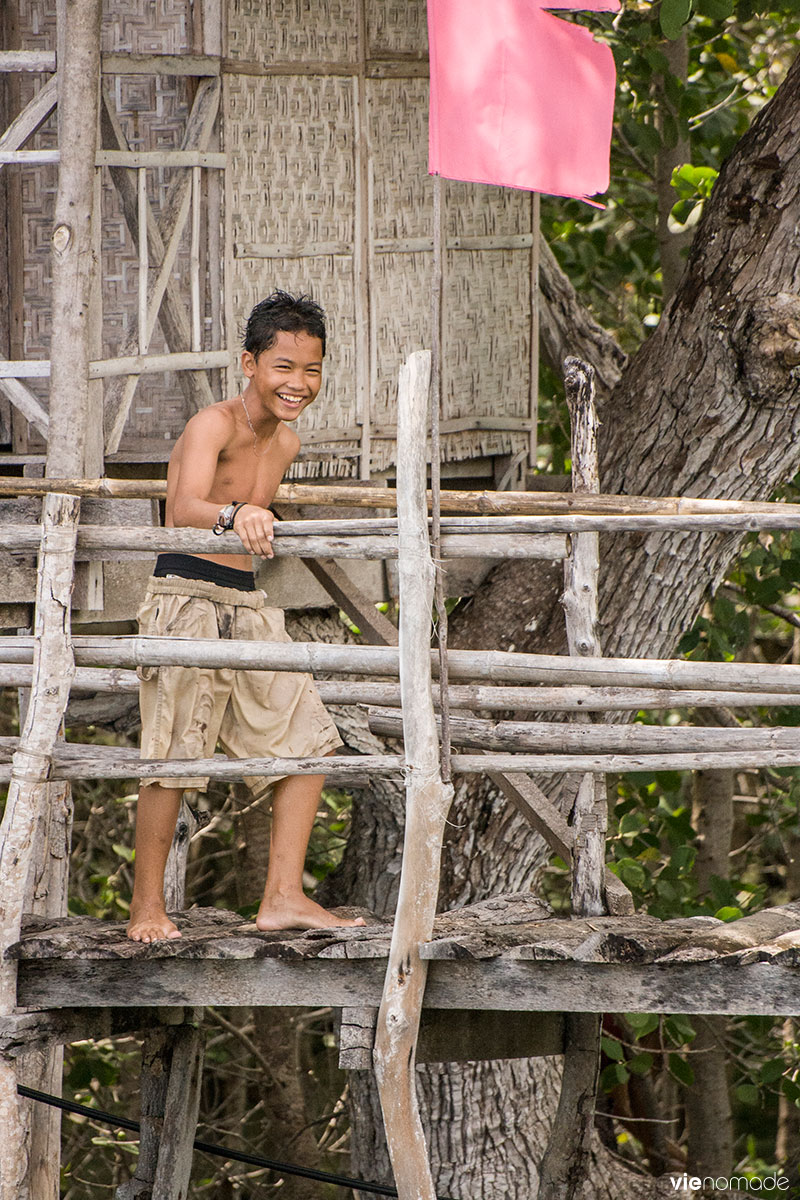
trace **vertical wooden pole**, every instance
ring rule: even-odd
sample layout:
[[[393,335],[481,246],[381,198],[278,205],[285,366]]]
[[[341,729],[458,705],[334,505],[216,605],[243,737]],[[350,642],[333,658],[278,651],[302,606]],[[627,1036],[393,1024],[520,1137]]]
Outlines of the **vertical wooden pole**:
[[[59,5],[58,130],[60,161],[52,240],[52,320],[50,398],[50,428],[48,446],[47,475],[78,478],[83,475],[88,406],[89,322],[91,282],[94,271],[92,236],[93,181],[97,138],[100,67],[100,30],[101,0],[73,0]]]
[[[206,171],[207,203],[207,233],[208,247],[207,256],[211,327],[210,341],[206,349],[216,349],[224,345],[222,246],[222,173],[216,170]],[[221,0],[203,0],[203,53],[220,57],[223,53],[223,16]],[[215,399],[222,399],[221,373],[213,370],[209,375]],[[210,148],[217,151],[220,146],[220,127],[225,118],[222,114],[212,135]]]
[[[103,358],[102,255],[102,168],[95,168],[93,184],[92,239],[93,252],[98,269],[94,272],[90,290],[88,330],[90,360]],[[90,380],[88,384],[88,406],[84,460],[84,473],[87,478],[100,478],[105,474],[104,459],[104,380]],[[83,609],[96,612],[102,611],[104,604],[104,562],[99,561],[76,564],[73,592],[73,609]]]
[[[8,259],[8,358],[18,361],[25,358],[24,325],[24,221],[22,197],[22,167],[5,166],[3,173],[6,192],[5,225]],[[22,45],[19,22],[19,6],[17,0],[8,0],[0,6],[0,17],[3,23],[3,48],[10,50],[20,49]],[[13,404],[10,413],[13,452],[23,454],[28,451],[29,424]],[[15,117],[21,110],[21,94],[19,72],[10,72],[3,78],[9,119]]]
[[[149,261],[148,238],[145,234],[139,237],[138,258],[138,352],[140,356],[146,355],[148,348],[148,306],[147,302],[149,275]],[[144,232],[147,228],[147,170],[141,167],[137,172],[138,229]]]
[[[441,456],[440,424],[444,392],[444,287],[447,245],[447,235],[443,179],[434,175],[432,296],[431,311],[431,387],[430,410],[431,433],[431,535],[435,568],[434,595],[437,623],[437,638],[439,654],[439,678],[441,729],[441,768],[444,781],[451,782],[451,762],[448,661],[447,657],[448,619],[444,581],[446,573],[441,556],[441,484],[440,472]]]
[[[530,378],[529,415],[530,423],[528,465],[531,470],[535,470],[537,465],[538,441],[538,412],[539,390],[540,348],[540,226],[541,198],[539,193],[533,192],[531,200],[531,222],[532,238],[530,294]]]
[[[594,1013],[567,1013],[565,1020],[565,1050],[560,1097],[547,1148],[541,1164],[538,1200],[572,1200],[579,1195],[588,1174],[600,1058],[601,1017]],[[582,778],[573,811],[572,911],[575,916],[594,916],[605,912],[603,889],[607,811],[604,776],[587,774]],[[582,533],[571,536],[571,553],[565,564],[565,589],[563,597],[570,655],[599,656],[598,618],[599,534]],[[572,356],[565,360],[565,386],[571,421],[572,491],[583,494],[600,492],[593,368]]]
[[[191,213],[190,284],[191,288],[191,326],[192,334],[191,349],[196,352],[202,350],[202,322],[200,302],[201,292],[201,264],[200,245],[201,203],[202,191],[200,167],[193,167],[192,172]]]
[[[356,337],[356,383],[358,418],[361,426],[360,463],[360,479],[369,480],[371,476],[371,395],[374,384],[371,369],[372,328],[370,294],[374,282],[371,277],[371,246],[373,234],[372,190],[370,186],[370,160],[366,79],[367,39],[366,0],[357,0],[357,67],[353,79],[355,206],[354,223],[353,278]]]
[[[443,832],[452,797],[452,787],[441,782],[438,741],[431,691],[430,653],[430,621],[434,572],[428,537],[426,491],[426,418],[431,360],[427,351],[413,354],[400,372],[398,423],[398,499],[400,610],[400,677],[407,773],[407,797],[403,860],[397,908],[383,997],[377,1023],[374,1063],[389,1148],[400,1200],[436,1200],[415,1091],[415,1051],[428,965],[419,958],[419,944],[431,936],[437,900]]]
[[[12,774],[0,835],[0,1016],[11,1014],[16,1004],[16,963],[5,956],[8,948],[18,940],[29,886],[36,827],[48,798],[47,780],[53,747],[58,735],[74,671],[70,631],[70,600],[80,500],[75,497],[51,494],[44,500],[41,549],[37,582],[34,659],[31,696],[18,748],[12,763]],[[30,1193],[26,1176],[28,1152],[23,1115],[16,1091],[17,1077],[13,1061],[0,1057],[0,1200],[21,1200]]]
[[[607,825],[607,808],[604,777],[586,774],[581,782],[573,813],[575,836],[572,879],[572,907],[574,915],[591,916],[604,913],[603,881],[605,862],[605,833]],[[574,656],[596,657],[601,654],[597,627],[598,619],[597,601],[599,566],[599,534],[581,533],[571,537],[571,553],[565,562],[565,586],[563,601],[565,610],[569,651]],[[571,418],[572,464],[572,488],[575,493],[594,494],[600,491],[597,443],[598,422],[594,402],[594,369],[575,357],[565,359],[566,396]]]

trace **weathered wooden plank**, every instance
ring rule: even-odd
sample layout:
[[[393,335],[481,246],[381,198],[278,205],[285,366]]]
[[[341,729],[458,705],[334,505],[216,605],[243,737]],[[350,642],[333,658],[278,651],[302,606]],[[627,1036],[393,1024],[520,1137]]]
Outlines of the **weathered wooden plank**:
[[[740,966],[721,962],[638,965],[494,960],[490,962],[431,962],[425,1000],[426,1007],[542,1011],[621,1011],[711,1013],[754,1015],[800,1015],[800,985],[793,969],[762,963]],[[277,960],[217,961],[157,960],[150,955],[134,961],[99,962],[22,962],[19,969],[19,1001],[27,1007],[126,1006],[134,993],[138,1006],[229,1005],[378,1007],[386,963],[381,960],[347,961],[323,960],[288,963]]]

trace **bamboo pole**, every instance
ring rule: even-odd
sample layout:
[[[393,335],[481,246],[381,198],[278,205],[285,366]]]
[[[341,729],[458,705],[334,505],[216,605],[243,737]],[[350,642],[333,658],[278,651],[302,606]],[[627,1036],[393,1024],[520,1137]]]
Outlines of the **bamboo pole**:
[[[79,532],[79,557],[145,558],[163,550],[210,554],[219,553],[248,554],[237,535],[217,537],[209,530],[186,528],[166,528],[84,525]],[[337,534],[311,535],[303,531],[303,523],[292,523],[292,530],[281,529],[274,549],[283,556],[353,558],[371,561],[397,558],[397,537],[392,534],[369,535],[360,532],[351,536]],[[554,561],[566,557],[566,541],[561,535],[477,535],[447,534],[442,539],[442,552],[445,557],[514,558],[530,558]],[[37,543],[38,526],[9,524],[0,528],[0,546],[16,550],[34,549]]]
[[[453,742],[462,746],[512,752],[535,752],[595,754],[659,754],[679,751],[796,750],[800,747],[800,730],[797,726],[777,727],[718,727],[582,724],[536,721],[492,721],[468,716],[454,715],[452,719]],[[376,734],[398,737],[402,728],[399,710],[378,708],[369,710],[369,727]]]
[[[232,780],[254,777],[273,778],[292,775],[324,774],[338,782],[364,786],[372,775],[396,777],[406,772],[405,758],[397,755],[336,756],[332,758],[282,759],[225,759],[223,755],[208,759],[176,760],[141,760],[132,755],[112,754],[96,746],[71,743],[69,751],[55,750],[48,779],[53,780],[205,777]],[[782,750],[763,748],[728,751],[684,751],[649,753],[514,753],[453,754],[452,767],[455,774],[492,774],[500,772],[511,777],[524,773],[548,775],[591,772],[620,774],[671,771],[724,770],[740,771],[779,770],[800,766],[800,749]],[[12,775],[11,765],[0,762],[0,781],[8,781]]]
[[[489,711],[524,710],[542,712],[596,712],[607,711],[634,712],[644,709],[655,710],[727,707],[731,708],[788,707],[800,703],[785,693],[769,692],[745,692],[587,687],[528,687],[469,685],[450,685],[448,692],[450,709],[478,709]],[[319,680],[315,686],[325,704],[362,705],[400,708],[400,684],[362,681]],[[139,681],[135,672],[117,668],[99,668],[77,667],[71,686],[71,694],[107,692],[117,694],[138,693]],[[0,663],[0,687],[30,688],[32,668],[24,664],[16,665]],[[463,735],[457,731],[452,737],[457,740]]]
[[[560,683],[623,688],[654,687],[677,695],[682,687],[752,694],[761,691],[788,698],[800,695],[800,665],[728,662],[698,662],[675,660],[601,658],[590,660],[561,656],[498,651],[449,650],[448,658],[450,678],[484,680],[514,684],[539,683],[553,686]],[[81,666],[126,667],[180,665],[244,669],[396,676],[399,670],[399,656],[396,647],[315,643],[258,643],[210,639],[109,636],[79,636],[72,639],[77,663]],[[32,661],[34,638],[21,636],[0,636],[0,663],[17,664]],[[431,651],[434,670],[438,664],[435,652]]]
[[[70,646],[69,615],[79,500],[70,497],[50,495],[45,502],[42,542],[37,583],[33,687],[23,730],[9,773],[10,783],[0,835],[0,1017],[12,1013],[16,1003],[16,964],[4,954],[19,938],[24,899],[28,884],[35,830],[42,805],[46,802],[49,767],[68,695],[74,665]],[[19,1200],[27,1166],[22,1116],[16,1092],[16,1074],[12,1061],[0,1057],[0,1200]]]
[[[441,493],[442,512],[483,515],[580,516],[581,522],[560,527],[565,532],[684,528],[681,524],[655,523],[623,525],[587,519],[618,516],[681,517],[725,515],[763,517],[768,520],[757,528],[795,528],[800,526],[800,506],[781,502],[746,501],[697,497],[655,497],[600,494],[588,497],[556,492],[445,491]],[[161,479],[67,478],[27,479],[17,476],[0,477],[0,495],[43,495],[53,491],[84,496],[162,499],[166,497],[166,481]],[[308,506],[344,506],[350,508],[397,509],[397,492],[391,488],[298,483],[280,484],[275,496],[275,501]],[[189,355],[150,356],[148,362],[159,362],[159,369],[176,369],[176,359],[199,357]],[[695,525],[689,521],[685,529],[732,531],[733,527],[722,523],[718,526]],[[212,359],[206,365],[219,367],[218,357],[226,352],[210,352]]]
[[[415,1090],[415,1052],[428,966],[419,957],[419,944],[431,937],[438,893],[441,847],[446,818],[452,798],[452,785],[442,783],[431,690],[430,623],[434,576],[425,515],[425,423],[431,360],[425,352],[412,355],[401,371],[399,393],[398,472],[401,540],[400,575],[400,669],[407,758],[407,801],[402,872],[385,985],[377,1022],[374,1063],[390,1154],[400,1200],[436,1200]]]

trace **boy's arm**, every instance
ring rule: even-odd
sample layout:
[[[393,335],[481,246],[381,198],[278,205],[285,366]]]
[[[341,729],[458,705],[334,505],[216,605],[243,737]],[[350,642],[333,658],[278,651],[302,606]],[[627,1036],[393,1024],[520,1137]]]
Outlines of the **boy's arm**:
[[[219,408],[209,407],[196,414],[187,424],[182,437],[181,456],[172,503],[172,519],[175,525],[210,529],[216,524],[222,506],[219,500],[209,499],[217,473],[219,458],[234,433],[234,425],[229,415]],[[245,508],[254,514],[245,531],[239,520],[241,509],[236,513],[235,528],[247,552],[268,558],[272,558],[272,513],[249,504]]]
[[[216,523],[220,509],[220,503],[209,499],[216,475],[219,458],[232,433],[232,425],[226,414],[215,408],[207,408],[193,416],[187,424],[181,438],[181,454],[172,501],[172,518],[175,525],[210,529]]]

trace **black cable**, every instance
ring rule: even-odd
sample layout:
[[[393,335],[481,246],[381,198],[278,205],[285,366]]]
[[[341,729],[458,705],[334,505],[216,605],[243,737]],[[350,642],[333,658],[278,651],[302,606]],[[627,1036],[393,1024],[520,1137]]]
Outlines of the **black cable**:
[[[248,1165],[266,1168],[280,1173],[303,1177],[322,1182],[332,1183],[352,1190],[393,1197],[399,1196],[397,1190],[393,1187],[376,1183],[370,1183],[238,1151],[195,1139],[193,1143],[195,1149],[211,1155],[228,1159]],[[87,1117],[105,1124],[133,1132],[140,1132],[139,1122],[32,1089],[18,1084],[17,1091],[22,1097],[38,1101],[66,1112]]]

